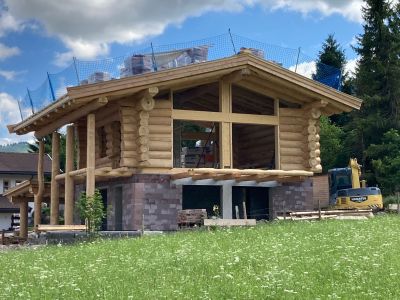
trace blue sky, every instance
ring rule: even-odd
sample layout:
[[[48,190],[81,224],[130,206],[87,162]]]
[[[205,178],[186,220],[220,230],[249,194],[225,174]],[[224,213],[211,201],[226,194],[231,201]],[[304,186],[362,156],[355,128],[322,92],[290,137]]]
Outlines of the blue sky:
[[[354,67],[356,56],[350,45],[355,43],[355,36],[362,33],[361,0],[205,0],[201,1],[193,0],[105,0],[65,0],[61,1],[43,0],[0,0],[0,144],[32,139],[32,135],[20,136],[7,134],[6,124],[20,122],[17,100],[26,94],[26,88],[36,89],[46,77],[46,72],[55,73],[64,69],[72,60],[73,55],[82,60],[92,60],[125,55],[135,49],[148,47],[151,41],[154,45],[171,44],[200,39],[227,33],[228,27],[235,34],[266,43],[295,49],[301,47],[303,53],[315,58],[328,34],[333,33],[346,52],[350,69]]]

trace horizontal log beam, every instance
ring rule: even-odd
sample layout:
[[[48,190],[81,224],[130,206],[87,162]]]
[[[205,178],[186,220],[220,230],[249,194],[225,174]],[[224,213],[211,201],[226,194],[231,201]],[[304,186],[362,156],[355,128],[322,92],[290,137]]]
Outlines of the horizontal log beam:
[[[246,114],[232,113],[212,112],[200,111],[180,110],[174,109],[172,112],[172,118],[178,120],[202,121],[207,122],[225,122],[247,124],[270,125],[274,126],[279,124],[279,119],[277,116],[259,115]]]

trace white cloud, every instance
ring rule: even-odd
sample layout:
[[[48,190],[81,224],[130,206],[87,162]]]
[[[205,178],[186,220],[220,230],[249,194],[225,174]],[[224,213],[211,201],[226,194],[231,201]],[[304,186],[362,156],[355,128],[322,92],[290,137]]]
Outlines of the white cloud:
[[[0,37],[5,35],[7,32],[14,31],[19,31],[23,29],[24,28],[23,24],[17,21],[10,13],[5,10],[1,10],[1,2],[0,4]]]
[[[289,70],[294,71],[292,72],[297,71],[295,72],[309,78],[312,78],[312,75],[316,73],[316,62],[314,61],[310,61],[312,62],[304,62],[297,65],[297,69],[296,66],[294,66],[289,67]]]
[[[355,58],[355,59],[348,60],[347,63],[344,68],[344,71],[348,73],[350,77],[354,77],[359,58]]]
[[[14,124],[20,122],[21,120],[17,99],[7,93],[1,92],[0,95],[0,124],[2,124],[2,127],[0,131],[0,144],[7,144],[16,142],[20,141],[24,141],[31,140],[34,134],[29,134],[21,136],[16,135],[12,135],[5,133],[6,129],[5,126],[10,124]]]
[[[352,21],[361,22],[361,6],[362,0],[205,0],[201,1],[161,0],[93,0],[89,1],[73,0],[56,1],[46,0],[21,0],[17,1],[5,0],[5,4],[8,8],[15,24],[26,24],[33,20],[42,24],[48,34],[60,38],[68,49],[65,53],[56,53],[55,64],[64,65],[74,56],[85,59],[92,59],[98,56],[108,54],[110,43],[130,43],[139,41],[150,36],[159,35],[170,25],[179,25],[190,16],[199,16],[208,11],[224,11],[237,12],[242,10],[246,7],[260,5],[269,10],[291,10],[306,14],[313,12],[317,12],[325,16],[333,14],[340,14]]]
[[[300,12],[304,14],[308,14],[312,12],[316,12],[320,13],[324,16],[329,16],[333,14],[338,14],[343,16],[347,19],[353,22],[362,22],[362,16],[361,9],[363,2],[362,0],[252,0],[252,2],[258,2],[262,3],[265,7],[273,10],[282,9],[286,9]]]
[[[4,77],[7,80],[13,80],[17,77],[16,76],[20,74],[21,73],[16,71],[12,71],[2,70],[0,68],[0,77]]]
[[[0,44],[0,60],[3,60],[10,57],[14,56],[19,55],[21,51],[20,50],[18,47],[9,47],[1,43]]]

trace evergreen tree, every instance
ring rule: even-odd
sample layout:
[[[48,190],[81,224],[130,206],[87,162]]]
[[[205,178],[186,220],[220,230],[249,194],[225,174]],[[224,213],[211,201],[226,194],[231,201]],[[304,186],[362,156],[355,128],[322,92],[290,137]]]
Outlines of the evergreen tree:
[[[324,83],[324,78],[331,76],[335,78],[337,77],[339,87],[342,92],[349,94],[351,94],[353,89],[353,80],[348,73],[344,71],[347,62],[344,50],[334,37],[334,34],[329,34],[327,38],[322,45],[322,48],[319,52],[316,65],[316,72],[313,76],[313,79]],[[349,120],[348,113],[342,113],[342,114],[330,116],[330,120],[334,123],[331,125],[336,125],[341,126],[345,125]]]
[[[400,35],[399,6],[393,6],[389,1],[381,0],[366,0],[362,10],[364,19],[364,33],[358,37],[358,46],[354,48],[360,57],[356,72],[356,76],[354,85],[356,95],[363,100],[361,111],[351,113],[351,121],[345,126],[346,136],[344,144],[349,156],[357,157],[364,167],[364,172],[369,184],[382,183],[382,179],[386,176],[393,176],[396,174],[385,174],[381,167],[377,178],[377,171],[379,164],[376,155],[377,151],[368,150],[373,143],[373,150],[383,144],[383,137],[391,128],[399,129],[399,114],[398,110],[400,93],[400,65],[399,61],[400,47]]]
[[[318,57],[316,64],[316,72],[313,76],[313,79],[325,83],[327,83],[326,81],[330,81],[329,83],[334,83],[332,82],[337,81],[338,87],[344,88],[347,90],[344,92],[349,92],[351,88],[349,84],[350,83],[348,74],[344,72],[344,68],[346,64],[346,60],[345,53],[343,49],[334,37],[334,34],[329,34],[327,38],[324,42],[320,51]]]
[[[360,58],[356,72],[355,89],[357,96],[364,100],[360,113],[356,117],[355,122],[363,124],[358,128],[362,128],[362,134],[366,147],[372,143],[379,144],[384,133],[393,127],[397,129],[399,122],[399,117],[397,109],[400,92],[400,71],[398,59],[399,52],[398,49],[399,29],[398,14],[385,0],[367,0],[366,5],[363,9],[363,14],[365,22],[364,27],[364,34],[358,37],[359,45],[354,50],[359,54]]]

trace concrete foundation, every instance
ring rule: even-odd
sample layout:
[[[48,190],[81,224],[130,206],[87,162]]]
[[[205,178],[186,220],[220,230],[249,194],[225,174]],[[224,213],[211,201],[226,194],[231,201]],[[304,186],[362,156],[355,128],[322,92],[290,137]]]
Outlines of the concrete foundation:
[[[182,209],[182,186],[173,184],[169,175],[159,175],[139,174],[128,178],[111,180],[106,182],[98,182],[95,187],[107,191],[107,230],[138,231],[146,230],[155,231],[172,231],[178,229],[177,222],[177,212]],[[269,213],[270,219],[274,219],[277,213],[285,211],[313,210],[313,194],[312,179],[306,179],[304,182],[283,184],[275,187],[264,187],[269,189]],[[222,185],[221,194],[221,202],[223,218],[232,218],[232,186],[226,186]],[[78,199],[79,193],[84,190],[84,186],[78,186],[76,189]]]

